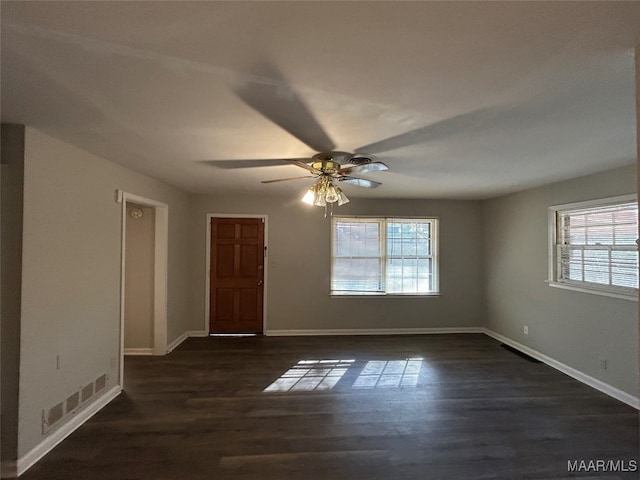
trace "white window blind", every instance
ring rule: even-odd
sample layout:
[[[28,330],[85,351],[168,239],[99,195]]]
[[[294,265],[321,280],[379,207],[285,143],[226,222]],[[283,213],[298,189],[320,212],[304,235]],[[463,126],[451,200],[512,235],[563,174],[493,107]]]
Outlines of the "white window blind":
[[[580,285],[593,289],[637,295],[638,283],[638,248],[636,242],[638,235],[638,206],[636,201],[624,201],[610,204],[564,209],[560,208],[556,212],[556,240],[555,244],[556,268],[556,282]]]
[[[370,218],[334,217],[332,223],[332,255],[331,288],[332,294],[341,295],[428,294],[437,292],[436,219]]]

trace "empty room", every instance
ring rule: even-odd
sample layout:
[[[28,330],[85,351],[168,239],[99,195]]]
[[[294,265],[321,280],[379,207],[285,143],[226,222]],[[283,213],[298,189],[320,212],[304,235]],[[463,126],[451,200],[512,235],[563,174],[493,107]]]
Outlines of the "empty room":
[[[218,1],[1,1],[1,390],[1,477],[26,479],[209,480],[519,479],[638,478],[639,449],[638,220],[638,118],[640,106],[640,2]]]

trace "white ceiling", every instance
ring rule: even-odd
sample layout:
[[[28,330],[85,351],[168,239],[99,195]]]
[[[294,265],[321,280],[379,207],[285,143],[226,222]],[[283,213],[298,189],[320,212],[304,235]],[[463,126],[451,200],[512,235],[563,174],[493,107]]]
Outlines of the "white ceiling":
[[[2,2],[2,121],[27,124],[71,144],[193,192],[218,193],[231,191],[298,194],[308,187],[310,180],[264,185],[258,181],[306,174],[304,170],[287,164],[245,168],[237,160],[311,157],[317,148],[375,153],[391,170],[366,176],[384,185],[374,190],[345,185],[348,196],[399,198],[484,198],[636,162],[633,46],[640,44],[640,2],[293,2]],[[258,97],[264,108],[251,102]]]

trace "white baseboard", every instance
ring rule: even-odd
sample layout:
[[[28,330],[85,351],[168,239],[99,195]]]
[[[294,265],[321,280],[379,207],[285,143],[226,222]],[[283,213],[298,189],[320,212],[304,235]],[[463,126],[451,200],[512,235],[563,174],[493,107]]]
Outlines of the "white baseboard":
[[[190,337],[204,337],[208,336],[208,332],[199,330],[193,330],[191,331],[186,331],[173,341],[167,346],[167,353],[169,353],[179,346],[183,342]]]
[[[56,446],[115,398],[120,394],[122,390],[120,386],[115,386],[97,399],[76,413],[64,424],[43,438],[43,440],[35,447],[16,461],[8,462],[3,462],[0,475],[4,478],[14,478],[21,475]]]
[[[125,348],[124,350],[124,354],[127,355],[153,355],[154,353],[154,349],[152,348]]]
[[[499,334],[491,330],[485,328],[484,333],[489,336],[522,352],[581,382],[606,394],[636,409],[640,409],[640,399],[606,383],[560,362],[537,351]]]
[[[207,331],[197,330],[187,331],[188,337],[207,337],[209,336],[209,332]]]
[[[469,333],[484,333],[483,327],[456,327],[452,328],[446,327],[441,328],[406,328],[384,329],[342,329],[302,330],[266,330],[265,336],[310,336],[363,335],[413,335],[436,334]]]
[[[167,346],[167,353],[169,353],[172,351],[188,338],[188,332],[184,332]]]

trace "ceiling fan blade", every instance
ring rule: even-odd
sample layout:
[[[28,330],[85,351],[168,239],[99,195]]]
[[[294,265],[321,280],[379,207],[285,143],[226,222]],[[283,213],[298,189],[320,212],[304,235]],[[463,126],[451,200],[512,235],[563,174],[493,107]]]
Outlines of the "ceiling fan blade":
[[[286,81],[280,72],[272,65],[264,65],[259,70],[263,76],[255,75],[252,80],[235,89],[235,93],[249,106],[282,128],[315,151],[329,151],[334,149],[335,145],[323,128],[294,90]]]
[[[385,171],[389,170],[388,166],[382,162],[371,162],[371,163],[349,167],[343,168],[337,171],[340,174],[345,174],[347,175],[356,173],[360,174],[381,171]]]
[[[337,180],[345,183],[367,188],[376,188],[383,184],[382,183],[364,179],[353,177],[342,177]]]
[[[499,114],[504,112],[504,108],[492,107],[486,107],[462,114],[395,136],[367,145],[357,148],[355,152],[379,153],[430,141],[438,140],[469,131],[477,129],[479,127],[493,124],[496,120]]]
[[[270,183],[273,183],[286,181],[303,179],[312,178],[316,178],[316,176],[308,175],[309,176],[304,176],[287,178],[271,180],[265,180],[260,182],[266,184]]]
[[[313,175],[318,175],[322,173],[321,171],[313,167],[302,161],[296,160],[290,159],[292,160],[286,160],[290,163],[297,166],[305,169],[313,173],[315,174]]]
[[[300,158],[298,159],[249,159],[227,160],[209,160],[200,162],[223,169],[236,169],[251,168],[273,166],[280,166],[287,165],[287,162],[294,161],[308,161],[308,158]]]

